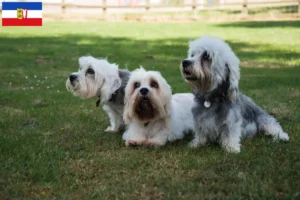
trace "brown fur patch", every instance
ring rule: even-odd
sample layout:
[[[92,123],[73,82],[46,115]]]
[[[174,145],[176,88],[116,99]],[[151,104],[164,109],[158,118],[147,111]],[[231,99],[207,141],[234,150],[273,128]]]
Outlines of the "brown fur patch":
[[[147,121],[152,119],[156,117],[158,113],[155,107],[155,105],[151,100],[151,98],[144,99],[146,98],[142,97],[138,97],[138,99],[134,102],[136,102],[134,106],[136,114],[139,119],[139,120],[143,121]]]
[[[209,68],[211,64],[211,60],[209,61],[205,61],[201,60],[201,67],[204,74],[204,77],[200,77],[201,82],[199,86],[200,86],[199,89],[201,91],[207,91],[209,89],[211,76],[210,77],[210,72],[208,68]]]

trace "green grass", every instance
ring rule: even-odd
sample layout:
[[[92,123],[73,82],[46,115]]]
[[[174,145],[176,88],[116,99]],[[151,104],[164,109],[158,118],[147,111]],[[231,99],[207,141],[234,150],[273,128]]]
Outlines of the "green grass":
[[[236,5],[216,7],[211,5],[204,8],[206,9],[201,9],[194,12],[191,7],[189,11],[165,12],[156,12],[150,8],[151,12],[135,13],[119,13],[118,16],[123,16],[128,19],[132,19],[145,16],[157,17],[162,16],[175,17],[188,17],[195,18],[199,17],[202,18],[206,18],[218,20],[223,19],[224,21],[231,17],[241,17],[242,12],[242,4],[240,5]],[[285,14],[298,14],[298,7],[297,2],[293,2],[294,5],[284,3],[282,4],[270,4],[266,3],[262,4],[252,4],[248,5],[248,15],[246,18],[256,17],[260,16],[261,17],[268,17],[269,19],[273,19],[278,16]],[[99,13],[93,17],[95,18],[99,17]],[[68,13],[68,16],[72,15],[72,13]],[[115,12],[112,16],[116,16]],[[77,17],[74,14],[73,17]],[[246,16],[242,16],[244,18]]]
[[[0,27],[0,199],[184,199],[300,199],[300,124],[300,21],[288,21],[286,22],[253,22],[210,24],[201,22],[185,23],[101,23],[44,22],[43,27]],[[126,148],[120,134],[103,133],[109,123],[106,114],[99,108],[95,107],[96,100],[83,100],[74,97],[65,90],[65,83],[67,76],[78,68],[78,57],[89,54],[99,57],[108,57],[109,61],[118,63],[122,68],[127,67],[131,70],[141,65],[148,69],[159,70],[171,85],[174,93],[191,91],[183,82],[179,72],[179,63],[186,56],[188,41],[204,34],[210,34],[224,38],[232,47],[241,60],[241,75],[240,90],[277,118],[290,137],[290,141],[286,143],[274,142],[269,138],[263,136],[243,141],[241,154],[230,154],[225,152],[218,146],[210,146],[197,149],[186,148],[190,138],[167,145],[161,148]]]

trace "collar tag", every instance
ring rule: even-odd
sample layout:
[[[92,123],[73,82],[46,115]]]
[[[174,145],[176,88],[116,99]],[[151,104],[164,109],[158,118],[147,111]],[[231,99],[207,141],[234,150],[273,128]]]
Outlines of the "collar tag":
[[[208,108],[211,106],[211,103],[208,101],[204,101],[204,105],[207,109]]]

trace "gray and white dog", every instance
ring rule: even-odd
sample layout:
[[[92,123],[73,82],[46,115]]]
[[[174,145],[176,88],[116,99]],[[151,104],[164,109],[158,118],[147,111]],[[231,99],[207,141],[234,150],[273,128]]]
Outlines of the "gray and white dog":
[[[91,56],[84,56],[79,58],[79,68],[78,72],[74,72],[70,75],[66,81],[66,88],[76,96],[78,96],[84,99],[94,98],[98,98],[97,105],[98,107],[99,103],[103,104],[103,108],[109,116],[110,122],[110,126],[107,127],[105,131],[108,132],[114,132],[121,131],[124,127],[123,117],[124,103],[125,88],[129,78],[130,74],[128,70],[118,68],[118,65],[110,63],[105,59],[98,59]]]
[[[189,43],[188,58],[182,61],[180,68],[181,73],[186,83],[194,89],[196,105],[192,108],[196,132],[195,137],[190,144],[191,147],[196,147],[211,142],[218,142],[223,148],[229,152],[240,152],[240,144],[241,138],[262,132],[267,135],[271,135],[275,140],[289,140],[288,134],[284,132],[278,122],[270,115],[256,104],[248,97],[239,92],[239,81],[240,77],[239,66],[239,60],[228,44],[219,38],[208,36],[204,36]]]

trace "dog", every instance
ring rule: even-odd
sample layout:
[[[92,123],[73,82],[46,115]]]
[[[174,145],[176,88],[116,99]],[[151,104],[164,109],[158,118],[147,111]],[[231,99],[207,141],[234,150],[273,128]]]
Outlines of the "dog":
[[[122,117],[124,106],[124,102],[125,88],[128,81],[131,72],[126,69],[119,69],[118,65],[110,63],[105,59],[98,59],[91,56],[84,56],[79,58],[79,68],[78,72],[74,72],[70,75],[66,81],[66,87],[68,91],[72,92],[75,96],[79,96],[83,99],[98,98],[96,105],[98,107],[100,103],[103,105],[103,110],[108,114],[110,121],[110,126],[107,127],[105,131],[108,132],[116,132],[120,131],[124,129],[124,123]]]
[[[194,120],[196,133],[194,138],[190,144],[191,147],[196,147],[207,144],[209,142],[218,142],[227,152],[240,152],[240,143],[242,138],[254,135],[261,132],[271,136],[276,140],[289,140],[288,134],[284,132],[278,122],[270,115],[256,104],[248,97],[239,92],[239,81],[240,77],[239,64],[239,60],[229,45],[220,38],[208,36],[204,36],[189,43],[188,57],[182,61],[180,68],[181,74],[186,83],[194,89],[195,97],[195,105],[192,109]]]
[[[125,89],[125,104],[123,118],[126,125],[128,125],[127,129],[123,135],[123,138],[126,146],[136,145],[155,146],[157,147],[165,145],[167,141],[171,142],[180,139],[182,139],[187,132],[194,131],[193,116],[191,110],[194,99],[193,93],[181,93],[172,95],[171,87],[158,71],[147,71],[142,67],[131,72],[131,76]]]

